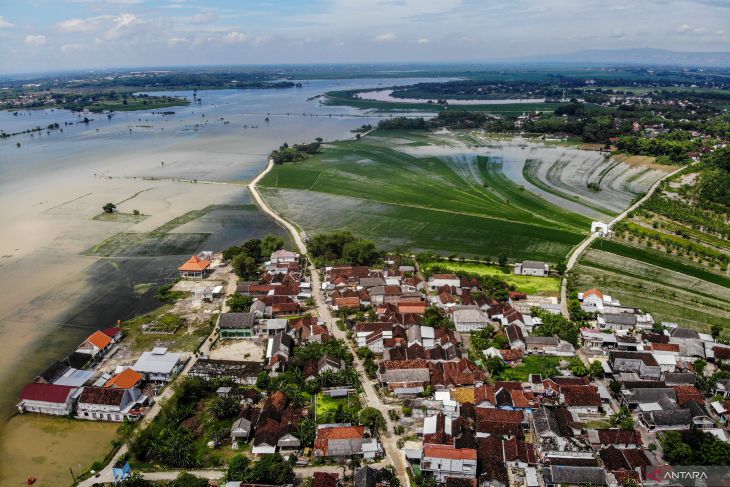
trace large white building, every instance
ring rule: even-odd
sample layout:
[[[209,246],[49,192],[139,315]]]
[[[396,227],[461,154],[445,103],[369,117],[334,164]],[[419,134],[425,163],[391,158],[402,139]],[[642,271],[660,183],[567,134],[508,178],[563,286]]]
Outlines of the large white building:
[[[157,382],[169,382],[182,368],[184,364],[181,353],[169,353],[165,347],[157,347],[150,351],[144,352],[132,368],[134,370],[142,374],[146,380]]]
[[[447,477],[468,478],[476,478],[477,472],[477,453],[475,449],[462,449],[456,448],[452,445],[430,444],[425,444],[423,448],[423,456],[421,460],[421,471],[432,473],[437,482],[441,483],[445,482]]]

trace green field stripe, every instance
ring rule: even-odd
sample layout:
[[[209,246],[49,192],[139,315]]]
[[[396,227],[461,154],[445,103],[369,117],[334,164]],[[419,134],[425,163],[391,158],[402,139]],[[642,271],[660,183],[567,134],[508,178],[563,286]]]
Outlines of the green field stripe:
[[[590,247],[595,249],[600,250],[636,260],[662,268],[674,271],[725,287],[730,289],[730,279],[694,266],[679,261],[675,259],[669,258],[664,254],[659,252],[642,249],[635,247],[622,244],[612,240],[598,239],[592,243]]]

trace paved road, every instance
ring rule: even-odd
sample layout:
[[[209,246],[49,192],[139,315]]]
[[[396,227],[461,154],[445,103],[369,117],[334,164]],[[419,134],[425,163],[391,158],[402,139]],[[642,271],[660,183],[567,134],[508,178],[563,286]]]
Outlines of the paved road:
[[[582,254],[598,237],[598,233],[592,233],[577,246],[570,255],[566,263],[566,270],[561,285],[561,310],[563,315],[567,318],[569,317],[567,298],[567,274],[575,265]],[[682,167],[667,174],[654,182],[645,195],[623,212],[617,216],[608,223],[609,228],[626,217],[631,212],[635,210],[651,197],[652,195],[662,182],[685,168]]]
[[[394,466],[402,486],[408,486],[409,482],[406,470],[406,463],[404,455],[396,445],[397,437],[394,432],[394,425],[387,413],[388,407],[384,404],[371,382],[367,377],[362,361],[356,355],[354,364],[362,377],[362,384],[367,405],[382,411],[386,422],[386,430],[380,436],[386,456],[390,459]],[[289,231],[301,255],[307,255],[306,245],[298,229],[291,223],[280,216],[271,208],[258,191],[257,184],[273,168],[273,161],[270,160],[265,170],[256,177],[249,185],[249,189],[254,199],[261,209]],[[318,270],[310,263],[311,284],[313,295],[316,305],[319,318],[325,322],[335,337],[343,340],[352,348],[351,341],[346,339],[346,334],[337,327],[329,308],[325,302]]]

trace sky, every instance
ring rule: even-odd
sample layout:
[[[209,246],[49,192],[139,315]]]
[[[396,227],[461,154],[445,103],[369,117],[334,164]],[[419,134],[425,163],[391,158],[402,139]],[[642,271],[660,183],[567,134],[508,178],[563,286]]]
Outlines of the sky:
[[[0,0],[0,74],[96,68],[228,64],[427,62],[471,62],[574,52],[585,49],[612,49],[646,47],[683,51],[730,51],[730,0],[312,0]]]

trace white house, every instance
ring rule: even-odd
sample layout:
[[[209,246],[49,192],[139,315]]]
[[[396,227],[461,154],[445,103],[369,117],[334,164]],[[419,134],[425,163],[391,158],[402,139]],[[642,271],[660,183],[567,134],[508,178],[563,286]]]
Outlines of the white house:
[[[182,358],[182,354],[168,352],[166,347],[157,347],[150,351],[144,352],[142,355],[132,367],[132,369],[142,374],[147,381],[162,382],[169,382],[182,368],[184,364]]]
[[[430,444],[425,444],[423,450],[423,456],[421,460],[421,470],[425,472],[429,472],[433,474],[437,482],[444,483],[447,477],[466,478],[476,478],[477,472],[477,453],[475,449],[462,448],[464,449],[456,448],[452,445]]]
[[[428,282],[429,289],[433,291],[443,286],[460,287],[461,281],[459,277],[454,274],[434,274],[429,277]]]
[[[270,264],[282,264],[295,263],[299,262],[299,254],[289,251],[282,249],[276,251],[271,254],[270,259]]]
[[[453,313],[453,320],[456,326],[456,330],[460,332],[468,332],[480,330],[490,323],[489,315],[477,308],[467,308],[465,309],[456,309]]]
[[[542,277],[547,276],[549,272],[549,265],[544,262],[538,261],[523,261],[523,262],[515,264],[515,274],[518,275],[539,276]]]
[[[591,225],[591,233],[593,234],[597,233],[599,237],[609,236],[610,232],[610,228],[608,224],[598,221],[593,221]]]
[[[73,407],[73,398],[77,389],[76,387],[43,383],[28,383],[22,390],[20,394],[20,402],[16,405],[20,413],[31,412],[53,415],[64,416],[71,414]]]
[[[125,389],[88,386],[84,388],[79,398],[77,406],[76,417],[80,419],[108,421],[121,422],[125,420],[135,420],[142,416],[138,409],[146,399],[138,388]]]

